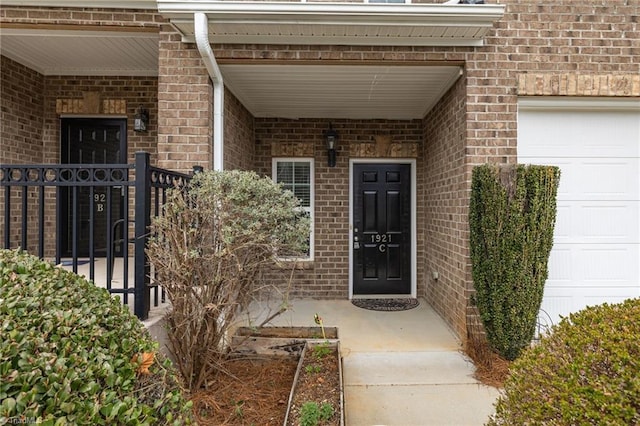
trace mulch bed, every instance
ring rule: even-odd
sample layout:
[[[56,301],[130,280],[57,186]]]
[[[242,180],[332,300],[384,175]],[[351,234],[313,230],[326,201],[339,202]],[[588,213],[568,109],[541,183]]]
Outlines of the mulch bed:
[[[477,380],[486,385],[498,388],[502,388],[506,379],[508,378],[511,362],[503,358],[490,348],[485,338],[477,337],[470,337],[466,343],[464,352],[473,360],[476,368],[474,376]]]
[[[282,425],[284,421],[289,397],[298,360],[290,357],[275,358],[236,359],[225,363],[226,373],[219,372],[208,381],[209,389],[199,391],[191,396],[194,404],[194,412],[199,425],[206,426],[241,425]]]
[[[254,357],[230,360],[225,363],[225,372],[218,372],[207,381],[209,387],[191,395],[197,422],[202,426],[248,425],[267,426],[281,426],[284,422],[290,394],[298,363],[298,357]],[[290,425],[299,425],[298,410],[305,402],[314,401],[320,404],[327,402],[334,406],[335,414],[328,422],[320,423],[321,426],[340,426],[340,385],[337,349],[332,348],[332,353],[319,358],[313,356],[313,350],[308,348],[307,355],[303,361],[288,423]]]

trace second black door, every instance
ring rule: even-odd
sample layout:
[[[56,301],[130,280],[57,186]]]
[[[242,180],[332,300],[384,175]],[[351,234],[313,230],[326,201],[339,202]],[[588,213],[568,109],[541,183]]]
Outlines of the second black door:
[[[87,257],[92,248],[96,256],[105,256],[107,251],[107,233],[113,233],[116,222],[123,217],[122,206],[122,192],[121,188],[94,187],[93,192],[87,186],[74,188],[61,188],[61,242],[63,255],[72,255],[74,225],[75,226],[77,254]],[[61,120],[61,164],[120,164],[126,162],[126,119],[102,119],[66,118]],[[93,224],[90,219],[90,208],[93,204]],[[91,231],[93,234],[93,248],[89,245]],[[94,203],[89,203],[92,196]]]

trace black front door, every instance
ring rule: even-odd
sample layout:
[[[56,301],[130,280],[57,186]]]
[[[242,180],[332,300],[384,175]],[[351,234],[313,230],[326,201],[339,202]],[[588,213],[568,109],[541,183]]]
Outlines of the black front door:
[[[61,188],[60,218],[62,254],[67,256],[72,254],[74,230],[78,256],[88,256],[92,248],[97,256],[105,256],[107,252],[107,234],[114,231],[114,226],[118,220],[122,218],[122,192],[121,188],[93,187],[93,191],[87,186]],[[67,118],[61,120],[61,164],[120,164],[126,162],[126,119],[77,119]],[[93,221],[91,221],[90,201],[93,197]],[[90,247],[91,236],[93,240],[93,247]]]
[[[411,294],[411,164],[362,164],[358,163],[353,166],[353,239],[352,243],[353,257],[353,295],[380,294]]]

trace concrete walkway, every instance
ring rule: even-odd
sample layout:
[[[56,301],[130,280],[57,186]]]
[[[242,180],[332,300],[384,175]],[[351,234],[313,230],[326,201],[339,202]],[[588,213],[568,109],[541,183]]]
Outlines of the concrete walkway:
[[[342,351],[346,416],[346,426],[396,425],[401,426],[455,425],[460,426],[483,425],[493,410],[493,405],[499,390],[481,384],[473,378],[474,366],[461,352],[460,343],[441,319],[424,300],[413,310],[394,312],[382,312],[365,310],[354,306],[347,300],[297,300],[292,302],[292,309],[274,320],[270,325],[289,326],[314,326],[314,312],[322,317],[325,326],[338,327]]]

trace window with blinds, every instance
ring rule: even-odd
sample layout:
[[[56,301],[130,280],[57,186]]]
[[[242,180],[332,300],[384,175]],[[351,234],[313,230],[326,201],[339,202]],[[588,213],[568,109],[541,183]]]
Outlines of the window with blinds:
[[[290,191],[300,200],[301,206],[301,210],[308,214],[311,219],[311,229],[309,237],[309,246],[308,259],[313,259],[313,239],[314,217],[313,205],[314,197],[313,160],[300,158],[273,158],[273,178],[275,182],[281,184],[283,188]]]

